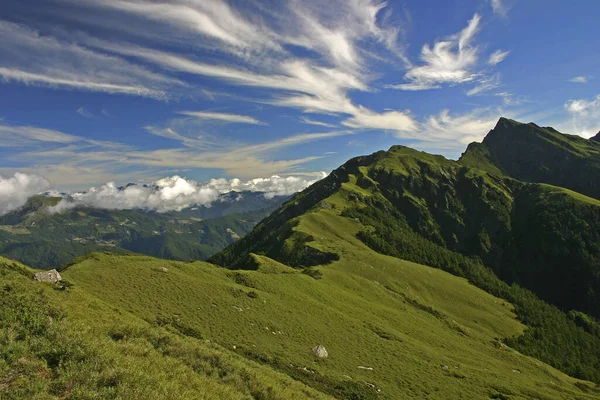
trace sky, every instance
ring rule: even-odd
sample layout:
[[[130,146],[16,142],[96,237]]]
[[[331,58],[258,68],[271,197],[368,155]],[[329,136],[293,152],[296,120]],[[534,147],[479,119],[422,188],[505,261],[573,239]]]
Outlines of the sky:
[[[351,158],[400,144],[457,159],[470,141],[480,141],[502,116],[556,128],[563,132],[589,137],[600,131],[600,3],[596,0],[418,0],[289,0],[1,0],[0,9],[0,194],[14,200],[8,210],[39,190],[81,190],[96,187],[106,193],[127,182],[156,182],[168,176],[166,188],[177,186],[197,195],[201,188],[252,188],[273,193],[290,193],[312,183]]]

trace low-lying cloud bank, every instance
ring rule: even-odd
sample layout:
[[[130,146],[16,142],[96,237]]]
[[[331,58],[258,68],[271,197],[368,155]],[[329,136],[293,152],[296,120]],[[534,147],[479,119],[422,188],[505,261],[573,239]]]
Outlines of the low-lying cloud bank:
[[[37,175],[31,175],[23,173],[16,173],[11,177],[4,177],[0,175],[0,216],[23,206],[29,197],[44,191],[50,187],[49,181],[42,177]]]
[[[233,191],[241,192],[245,191],[260,192],[267,198],[278,196],[290,195],[304,189],[328,174],[321,172],[315,177],[286,176],[288,177],[273,176],[269,178],[257,178],[246,181],[238,179],[212,179],[207,182],[199,182],[176,176],[164,178],[147,185],[139,184],[121,187],[111,182],[84,192],[71,193],[56,205],[49,208],[49,212],[58,213],[81,206],[106,209],[142,209],[160,212],[177,211],[194,206],[207,206],[220,199],[220,195]],[[22,207],[30,196],[48,191],[50,183],[41,176],[17,173],[11,178],[0,178],[0,216]]]

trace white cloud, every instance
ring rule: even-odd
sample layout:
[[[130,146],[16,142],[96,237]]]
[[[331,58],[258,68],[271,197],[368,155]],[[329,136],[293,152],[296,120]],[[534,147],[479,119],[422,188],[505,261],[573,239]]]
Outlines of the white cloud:
[[[499,112],[484,110],[475,110],[466,114],[452,116],[448,110],[444,110],[437,115],[428,117],[422,127],[422,130],[427,133],[429,140],[455,140],[460,144],[465,145],[475,141],[481,141],[496,124],[500,116]]]
[[[212,52],[223,52],[235,56],[245,64],[243,69],[226,59],[217,64],[208,62],[206,57],[199,59],[170,52],[127,44],[104,41],[88,37],[80,38],[87,46],[126,57],[133,57],[169,71],[213,77],[234,85],[250,86],[279,91],[271,100],[254,99],[278,106],[298,108],[306,112],[329,114],[353,114],[359,109],[348,96],[348,92],[354,90],[367,91],[369,75],[365,60],[376,46],[402,59],[405,57],[396,42],[400,27],[384,24],[389,19],[381,15],[387,3],[373,0],[335,0],[330,4],[313,1],[278,3],[282,7],[267,8],[256,2],[234,10],[225,2],[218,0],[207,2],[187,1],[183,4],[154,3],[125,0],[114,1],[100,0],[86,0],[83,4],[124,11],[184,30],[192,35],[186,45],[200,43]],[[291,45],[310,50],[301,56],[293,55],[285,49]],[[269,15],[268,24],[256,12],[255,7]]]
[[[55,130],[23,125],[13,125],[0,122],[0,147],[24,147],[40,145],[40,144],[62,146],[66,145],[92,147],[112,148],[119,147],[127,151],[128,147],[121,144],[105,141],[99,141],[65,133]]]
[[[231,179],[213,179],[208,182],[208,186],[217,190],[221,193],[226,193],[232,191],[240,192],[244,191],[259,192],[264,193],[265,197],[270,198],[277,196],[285,196],[293,194],[302,190],[328,175],[324,172],[319,172],[305,176],[283,176],[275,175],[268,178],[255,178],[247,181],[243,181],[237,178]]]
[[[91,188],[88,192],[70,193],[71,199],[63,199],[56,206],[48,208],[52,212],[62,212],[80,206],[108,209],[138,209],[153,210],[158,212],[177,211],[194,206],[208,206],[218,200],[220,195],[232,191],[242,192],[247,191],[263,193],[266,198],[289,195],[300,191],[326,176],[326,173],[319,173],[317,178],[312,179],[296,176],[261,178],[255,178],[247,181],[243,181],[237,178],[231,179],[212,179],[204,184],[177,176],[167,177],[156,181],[149,185],[132,185],[120,188],[112,181],[97,188]]]
[[[495,96],[500,97],[501,97],[505,106],[517,106],[522,104],[522,103],[527,101],[525,97],[523,96],[515,96],[513,93],[504,91],[506,92],[503,92],[495,93]]]
[[[431,152],[439,152],[443,153],[447,156],[457,158],[465,149],[466,145],[472,142],[480,142],[485,136],[496,124],[498,120],[505,112],[501,109],[475,109],[467,113],[461,114],[451,114],[449,110],[443,110],[439,114],[429,116],[420,124],[419,129],[418,141],[411,145],[418,149]]]
[[[0,174],[0,216],[17,209],[21,207],[26,203],[27,199],[33,195],[43,192],[49,189],[50,185],[46,179],[40,176],[21,173],[16,173],[11,177],[4,178]]]
[[[83,107],[81,107],[75,111],[82,116],[86,118],[91,119],[95,118],[95,115],[89,111],[85,108]]]
[[[179,111],[178,114],[192,117],[203,120],[214,120],[231,123],[255,124],[256,125],[265,125],[264,123],[252,117],[243,115],[223,113],[212,112],[196,111]]]
[[[413,132],[417,130],[417,126],[414,120],[407,112],[399,111],[388,111],[380,113],[376,113],[366,109],[359,109],[352,117],[342,122],[343,125],[354,128],[367,129],[377,129],[398,132]]]
[[[336,125],[315,120],[311,119],[307,117],[300,117],[300,122],[306,124],[319,126],[331,128],[335,128],[337,126]]]
[[[59,87],[97,92],[105,92],[113,94],[119,94],[134,95],[144,97],[150,97],[158,99],[162,99],[166,98],[166,92],[154,90],[138,86],[110,84],[111,83],[102,83],[85,81],[83,77],[79,80],[65,78],[65,79],[50,75],[32,73],[16,69],[6,68],[0,67],[0,76],[4,82],[16,82],[28,85],[38,86]]]
[[[159,27],[161,23],[168,26],[170,30],[189,33],[197,38],[201,37],[206,41],[212,42],[212,46],[239,56],[243,57],[249,53],[258,53],[269,50],[276,51],[284,51],[276,40],[276,33],[260,23],[254,23],[239,11],[231,8],[227,2],[221,0],[201,1],[167,2],[158,3],[146,1],[116,0],[77,0],[77,4],[103,8],[133,15],[156,22]]]
[[[588,77],[586,76],[577,76],[570,79],[569,82],[576,83],[587,83],[588,81]]]
[[[500,78],[500,74],[496,74],[491,76],[485,76],[479,79],[476,86],[469,90],[467,93],[468,96],[472,96],[479,95],[501,86]]]
[[[494,13],[502,16],[506,16],[506,14],[507,10],[503,1],[504,0],[489,0]]]
[[[590,100],[586,99],[569,100],[565,105],[565,109],[571,115],[571,122],[564,128],[571,133],[579,135],[587,138],[595,135],[600,129],[600,94]]]
[[[479,28],[480,16],[476,13],[466,27],[459,33],[452,36],[445,40],[437,42],[431,47],[427,44],[423,46],[421,53],[421,60],[425,64],[416,66],[408,70],[404,77],[409,83],[390,86],[402,90],[423,90],[437,88],[442,84],[457,84],[472,81],[476,75],[472,71],[478,60],[478,49],[472,43]]]
[[[168,88],[184,84],[176,79],[155,73],[117,57],[99,53],[77,44],[59,40],[50,36],[44,36],[28,27],[0,20],[0,55],[0,78],[7,82],[18,82],[24,84],[119,94],[124,94],[162,99],[166,97]]]
[[[13,147],[29,145],[38,142],[64,144],[75,143],[81,139],[76,136],[64,133],[59,131],[35,127],[3,124],[0,123],[0,147]]]
[[[507,51],[497,50],[491,54],[488,60],[488,64],[494,66],[500,63],[506,59],[506,58],[510,53],[510,51]]]
[[[413,83],[389,85],[384,86],[387,88],[408,91],[418,91],[436,89],[440,89],[442,86],[438,84],[434,84],[421,82],[417,82]]]
[[[390,20],[386,2],[375,0],[335,0],[330,4],[312,1],[280,3],[278,7],[267,8],[259,2],[236,5],[220,0],[206,2],[198,1],[155,2],[140,0],[63,0],[77,7],[91,7],[103,15],[132,23],[123,23],[121,31],[128,33],[128,40],[133,40],[144,29],[128,27],[141,20],[153,20],[150,37],[156,39],[156,32],[168,32],[163,43],[208,51],[216,57],[196,57],[187,51],[185,56],[177,53],[172,45],[150,48],[115,40],[100,40],[80,32],[62,34],[69,42],[43,36],[22,26],[5,24],[15,39],[9,50],[21,57],[19,61],[5,67],[0,62],[0,74],[4,79],[26,83],[116,93],[123,93],[162,99],[174,96],[173,92],[181,89],[189,92],[195,88],[169,76],[193,74],[218,79],[230,85],[249,86],[268,90],[268,98],[251,100],[281,107],[291,107],[307,112],[349,116],[346,125],[364,128],[407,130],[413,123],[407,112],[378,113],[353,103],[349,91],[369,91],[369,80],[375,76],[368,72],[367,59],[374,57],[381,59],[390,54],[406,60],[397,39],[402,27]],[[240,123],[259,124],[259,120],[243,115],[187,111],[185,115],[206,119]],[[470,33],[466,30],[456,38],[461,54],[469,50]],[[132,60],[164,70],[166,74],[159,74],[135,64]],[[300,57],[287,51],[290,46],[305,48]],[[163,130],[162,134],[175,139],[173,132]],[[188,138],[184,144],[199,143]],[[270,15],[266,20],[257,10]],[[385,56],[374,49],[387,51]],[[18,42],[27,44],[17,47]]]

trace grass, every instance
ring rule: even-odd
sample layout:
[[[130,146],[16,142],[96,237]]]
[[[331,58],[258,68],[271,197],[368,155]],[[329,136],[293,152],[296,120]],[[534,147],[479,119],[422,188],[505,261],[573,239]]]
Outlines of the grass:
[[[464,280],[441,271],[375,253],[354,237],[362,227],[358,222],[340,217],[338,208],[320,208],[301,217],[294,231],[314,238],[310,245],[320,250],[340,254],[340,260],[319,269],[322,279],[316,279],[263,256],[252,255],[255,271],[230,271],[205,263],[168,262],[147,257],[97,254],[69,267],[62,274],[76,285],[74,291],[89,293],[107,305],[139,317],[147,321],[220,346],[291,376],[316,389],[341,398],[375,398],[388,399],[431,398],[507,398],[578,399],[595,398],[575,385],[577,381],[536,360],[500,345],[500,339],[521,334],[524,328],[515,318],[511,305],[476,288]],[[330,353],[327,360],[317,362],[309,350],[318,344],[324,345]],[[351,397],[342,390],[349,386],[360,397]],[[342,205],[345,199],[334,196],[327,200]],[[80,319],[89,311],[81,309]]]
[[[124,310],[108,304],[76,287],[66,291],[58,291],[51,285],[32,282],[30,276],[33,271],[11,261],[0,259],[0,275],[2,279],[0,321],[0,398],[5,399],[165,399],[169,398],[188,399],[326,399],[325,395],[313,390],[283,374],[244,358],[218,345],[181,334],[170,325],[161,327],[147,322]]]
[[[583,203],[594,206],[600,206],[600,200],[590,197],[584,195],[580,193],[567,189],[560,187],[547,184],[540,184],[541,187],[545,189],[548,195],[561,196],[567,196],[576,200]]]

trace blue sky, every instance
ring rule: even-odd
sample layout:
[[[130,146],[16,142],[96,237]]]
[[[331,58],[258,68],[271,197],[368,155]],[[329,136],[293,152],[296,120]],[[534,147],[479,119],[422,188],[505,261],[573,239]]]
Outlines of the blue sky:
[[[59,189],[87,188],[107,182],[152,181],[177,174],[200,182],[217,177],[248,179],[275,175],[303,177],[307,183],[338,166],[351,157],[402,144],[456,159],[470,141],[481,140],[501,116],[553,126],[562,131],[589,137],[600,130],[600,2],[593,0],[564,1],[554,0],[406,0],[257,1],[253,0],[1,0],[0,11],[0,172],[5,178],[17,172],[41,175]]]

